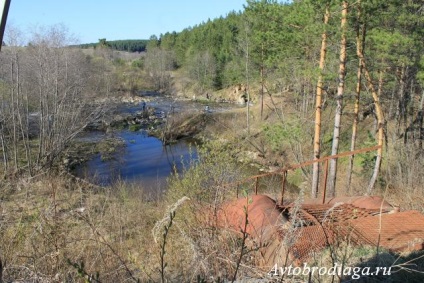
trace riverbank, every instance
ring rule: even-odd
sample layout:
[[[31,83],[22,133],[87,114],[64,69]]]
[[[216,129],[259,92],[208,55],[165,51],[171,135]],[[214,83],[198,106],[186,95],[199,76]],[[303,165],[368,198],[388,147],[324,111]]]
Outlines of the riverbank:
[[[182,167],[192,163],[197,157],[197,146],[210,116],[232,108],[227,104],[212,103],[205,111],[205,103],[201,102],[149,93],[148,96],[137,99],[132,102],[112,101],[102,117],[89,125],[85,130],[73,143],[63,161],[64,167],[73,174],[100,185],[110,185],[117,181],[142,182],[146,191],[153,192],[160,192],[166,189],[166,180],[170,175],[181,171]]]
[[[202,100],[197,102],[187,98],[166,96],[149,91],[145,96],[123,100],[112,100],[105,114],[93,124],[89,126],[84,134],[86,142],[75,142],[76,148],[72,150],[73,154],[68,155],[64,162],[72,172],[81,177],[87,177],[98,184],[109,185],[114,180],[137,180],[136,175],[140,175],[140,181],[145,180],[146,176],[140,173],[144,171],[150,171],[152,175],[148,177],[148,187],[158,187],[158,182],[163,191],[166,178],[173,173],[173,164],[179,155],[184,157],[184,162],[190,163],[188,151],[196,151],[196,145],[201,141],[207,141],[216,140],[223,144],[236,144],[237,151],[230,153],[242,164],[249,164],[251,173],[270,172],[291,163],[293,158],[287,155],[280,150],[271,150],[268,146],[268,133],[263,129],[267,122],[258,120],[259,104],[250,104],[250,132],[246,126],[246,107],[240,104],[220,103]],[[304,185],[304,173],[299,170],[290,175],[288,181],[294,189]],[[283,103],[279,97],[274,97],[274,101],[265,100],[266,105],[272,103]],[[151,164],[143,152],[154,151],[157,156],[150,156]],[[267,120],[274,113],[269,109],[264,112]],[[143,148],[142,143],[150,144],[148,149]],[[166,160],[169,153],[172,155],[171,162]],[[161,166],[166,167],[167,175],[162,171]],[[140,169],[127,169],[129,163],[134,168]],[[85,140],[81,136],[78,141]]]

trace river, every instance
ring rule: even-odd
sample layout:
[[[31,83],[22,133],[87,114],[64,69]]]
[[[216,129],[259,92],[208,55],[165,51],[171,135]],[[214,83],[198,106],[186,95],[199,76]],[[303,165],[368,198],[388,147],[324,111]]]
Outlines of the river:
[[[180,140],[176,143],[168,145],[162,144],[161,140],[148,135],[145,130],[134,132],[125,129],[114,132],[115,137],[122,139],[125,145],[112,155],[112,158],[103,161],[100,154],[95,155],[92,159],[84,163],[76,168],[73,173],[78,176],[87,179],[92,182],[103,186],[110,185],[119,180],[137,184],[145,190],[151,192],[158,192],[163,191],[166,187],[166,180],[174,171],[181,172],[184,167],[188,168],[197,158],[196,142],[192,139],[186,139]],[[168,97],[154,96],[150,96],[146,106],[155,108],[156,112],[166,114],[185,111],[194,112],[205,111],[205,104],[197,102],[173,100]],[[85,133],[81,139],[92,141],[103,139],[112,134],[98,131]],[[215,112],[222,112],[228,109],[234,108],[235,104],[222,103],[218,104],[214,103],[208,109],[211,114]],[[134,114],[141,110],[142,105],[120,105],[118,112],[128,114]]]
[[[151,192],[156,191],[162,191],[166,186],[166,180],[174,171],[181,172],[184,166],[188,167],[191,163],[197,159],[197,153],[196,146],[193,140],[181,140],[176,143],[169,145],[163,145],[159,139],[147,135],[146,131],[142,130],[137,132],[132,132],[127,130],[123,130],[116,133],[115,137],[121,138],[126,144],[120,148],[108,160],[103,160],[100,154],[96,155],[90,160],[77,167],[74,173],[78,176],[89,180],[94,183],[102,185],[110,185],[119,180],[135,183],[147,191]],[[106,138],[107,134],[98,132],[90,135],[91,140]]]

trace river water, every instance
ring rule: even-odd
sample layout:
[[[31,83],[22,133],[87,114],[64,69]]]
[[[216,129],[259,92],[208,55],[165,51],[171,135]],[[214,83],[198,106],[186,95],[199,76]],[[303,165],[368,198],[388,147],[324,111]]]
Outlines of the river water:
[[[193,140],[187,139],[181,140],[176,143],[169,145],[163,145],[159,139],[147,135],[146,131],[131,132],[127,130],[122,130],[114,133],[115,137],[122,139],[126,144],[113,155],[111,159],[103,160],[100,153],[74,170],[74,174],[97,184],[104,185],[110,185],[119,180],[134,183],[146,190],[150,192],[158,192],[163,191],[166,187],[166,180],[174,171],[181,172],[184,167],[189,167],[197,158],[196,144]],[[166,97],[153,97],[147,104],[148,107],[154,107],[157,112],[161,112],[165,114],[184,111],[188,111],[193,113],[198,112],[205,111],[205,105],[197,102],[185,101],[176,101]],[[228,109],[235,108],[234,104],[223,103],[225,104],[214,104],[208,108],[210,113],[217,112],[222,112]],[[110,135],[102,132],[92,132],[87,134],[81,139],[86,139],[92,141],[103,139]],[[133,114],[141,110],[141,105],[128,105],[124,106],[120,106],[119,112]]]
[[[193,140],[181,140],[175,144],[167,145],[163,145],[159,139],[147,135],[146,131],[131,132],[126,129],[115,134],[115,137],[121,138],[126,144],[111,156],[113,157],[104,161],[99,153],[92,159],[75,169],[75,174],[97,184],[104,185],[110,185],[119,180],[134,183],[146,190],[151,192],[156,191],[162,191],[166,186],[166,180],[174,171],[181,172],[183,167],[187,167],[197,159],[197,155],[196,146]],[[102,133],[93,133],[90,137],[91,140],[106,138],[106,134]]]

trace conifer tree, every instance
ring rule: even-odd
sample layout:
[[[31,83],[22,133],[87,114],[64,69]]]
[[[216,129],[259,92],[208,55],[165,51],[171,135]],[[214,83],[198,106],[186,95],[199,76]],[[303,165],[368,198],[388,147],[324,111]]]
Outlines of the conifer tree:
[[[340,137],[343,100],[345,89],[346,70],[347,50],[346,28],[347,24],[348,5],[348,1],[342,1],[341,18],[341,35],[339,65],[338,84],[337,89],[336,104],[337,102],[334,124],[332,147],[331,155],[335,155],[338,153]],[[336,186],[337,164],[337,158],[330,160],[328,191],[329,196],[333,197],[335,196]]]
[[[322,34],[322,38],[321,45],[319,66],[320,74],[319,73],[316,89],[315,116],[314,147],[313,146],[314,156],[314,160],[320,159],[321,137],[321,116],[322,106],[323,84],[323,72],[325,65],[326,56],[327,48],[327,27],[330,15],[329,8],[329,4],[327,3],[325,8],[325,12],[323,20],[324,26],[324,30]],[[317,197],[319,181],[319,163],[315,162],[313,165],[312,180],[312,197],[316,198]]]

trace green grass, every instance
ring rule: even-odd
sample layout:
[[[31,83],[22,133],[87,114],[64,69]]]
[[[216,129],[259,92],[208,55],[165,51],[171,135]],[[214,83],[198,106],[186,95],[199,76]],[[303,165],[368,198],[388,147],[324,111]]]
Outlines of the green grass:
[[[141,125],[139,124],[131,124],[129,127],[129,131],[134,132],[139,131],[141,129]]]

